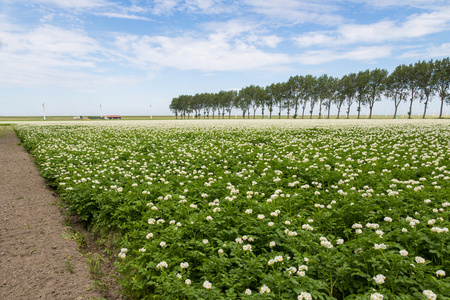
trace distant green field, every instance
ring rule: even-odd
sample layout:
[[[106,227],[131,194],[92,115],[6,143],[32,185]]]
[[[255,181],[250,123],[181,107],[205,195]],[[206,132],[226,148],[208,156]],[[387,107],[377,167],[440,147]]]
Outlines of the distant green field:
[[[43,121],[43,116],[0,116],[0,122],[9,122],[32,121]],[[80,120],[79,119],[75,119],[71,116],[47,116],[46,121],[98,121],[100,122],[105,120],[99,119],[89,119],[88,117],[84,117]],[[122,116],[122,120],[150,120],[150,116]],[[153,116],[151,120],[176,120],[175,116]],[[394,115],[373,115],[371,119],[392,119]],[[242,114],[238,115],[232,115],[230,119],[242,119]],[[425,117],[428,119],[437,119],[439,115],[429,115]],[[407,115],[398,115],[396,119],[407,119]],[[422,116],[413,115],[412,118],[415,119],[421,119]],[[368,119],[367,115],[361,115],[359,119]],[[355,119],[358,117],[355,115],[350,115],[349,119]],[[278,115],[272,115],[272,119],[278,119]],[[336,115],[330,115],[330,119],[336,119]],[[347,117],[341,114],[339,119],[344,119]],[[260,119],[263,117],[260,115],[256,115],[256,119]],[[318,115],[313,115],[312,119],[318,119]],[[288,117],[282,114],[281,119],[285,119]],[[309,115],[304,117],[305,120],[310,118]],[[268,119],[268,115],[264,115],[264,119]],[[322,116],[322,119],[327,119],[327,116]],[[190,116],[189,119],[190,119],[196,119],[192,116]],[[443,116],[444,119],[448,119],[448,116]],[[228,119],[227,114],[224,119]],[[208,119],[213,119],[211,115]],[[189,118],[186,115],[185,120]],[[253,119],[253,116],[250,116],[250,119]],[[292,119],[292,115],[288,118]],[[203,115],[200,119],[204,119]],[[218,118],[216,115],[214,119]],[[179,116],[178,119],[182,119]],[[121,120],[115,120],[119,122]],[[298,118],[301,119],[301,116]]]

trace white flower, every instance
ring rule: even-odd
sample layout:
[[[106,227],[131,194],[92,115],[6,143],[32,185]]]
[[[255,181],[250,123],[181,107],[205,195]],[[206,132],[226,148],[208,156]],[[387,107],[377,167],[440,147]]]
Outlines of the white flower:
[[[214,219],[210,216],[207,216],[206,219],[207,221],[211,221]]]
[[[123,252],[120,252],[118,255],[118,257],[124,259],[126,256],[127,255]]]
[[[225,253],[224,252],[223,249],[218,249],[218,253],[221,254]]]
[[[191,280],[190,279],[186,279],[185,282],[186,285],[190,285],[191,284]]]
[[[307,271],[308,269],[309,268],[305,265],[300,265],[298,268],[298,270],[303,271]]]
[[[435,294],[430,290],[424,290],[423,293],[423,295],[427,297],[428,299],[432,300],[436,300],[437,298],[436,294]]]
[[[167,243],[163,241],[161,242],[160,243],[160,247],[164,248],[168,245],[165,244]]]
[[[404,256],[408,256],[408,254],[409,254],[407,250],[401,250],[399,251],[400,255]]]
[[[375,294],[371,294],[370,300],[381,300],[383,299],[383,295],[379,293],[373,293]]]
[[[264,284],[260,289],[260,293],[262,294],[266,293],[270,293],[270,289]]]
[[[252,245],[248,244],[247,245],[243,245],[243,251],[247,251],[252,252]]]
[[[336,241],[337,245],[340,245],[344,243],[344,240],[343,239],[339,239]]]
[[[375,244],[374,247],[375,250],[384,250],[388,247],[383,243],[381,244]]]
[[[262,220],[266,217],[262,214],[259,214],[257,217],[258,219]]]
[[[252,293],[253,292],[249,289],[246,289],[244,293],[247,295],[251,295]]]
[[[416,263],[425,264],[425,259],[421,258],[423,257],[416,256],[415,259]]]
[[[176,275],[178,279],[182,280],[180,279],[182,279],[182,275],[180,273],[176,273],[178,274]]]
[[[149,219],[148,220],[148,224],[152,225],[155,224],[156,220],[152,218],[151,218]]]
[[[388,217],[386,217],[385,216],[384,221],[388,222],[392,222],[392,218]]]
[[[126,248],[121,248],[121,253],[127,253],[128,251],[128,249]]]
[[[252,209],[248,209],[246,210],[245,211],[246,214],[251,214],[252,213]]]
[[[211,289],[212,288],[212,284],[208,281],[206,281],[203,283],[203,287],[206,289]]]
[[[154,237],[153,233],[149,233],[146,235],[146,239],[149,239]]]
[[[276,245],[275,241],[271,241],[269,244],[269,248],[270,246],[271,248],[275,246]]]
[[[270,227],[274,225],[274,222],[268,222],[268,226],[270,226]]]
[[[167,268],[168,266],[168,264],[164,261],[160,262],[156,267],[158,269]]]
[[[180,264],[180,267],[184,269],[189,267],[189,263],[188,262],[184,262]]]
[[[439,270],[437,271],[436,272],[436,276],[441,277],[445,276],[446,274],[444,270]]]
[[[386,278],[384,275],[380,274],[379,274],[374,277],[373,278],[377,284],[383,284]]]
[[[300,296],[299,294],[297,299],[300,300],[312,300],[312,297],[310,293],[305,292],[301,292]]]
[[[203,239],[202,243],[204,244],[208,244],[209,243],[208,239]]]
[[[144,253],[142,252],[146,252],[146,249],[144,248],[141,248],[137,251]]]

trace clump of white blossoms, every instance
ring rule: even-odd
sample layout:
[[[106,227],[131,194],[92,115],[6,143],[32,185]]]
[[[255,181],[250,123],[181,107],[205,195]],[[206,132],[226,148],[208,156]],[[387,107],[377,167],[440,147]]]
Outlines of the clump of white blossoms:
[[[444,270],[437,270],[436,272],[436,276],[439,277],[444,277],[446,274]]]
[[[120,254],[119,252],[118,257],[124,259],[126,256],[126,252],[127,254],[128,250],[127,248],[122,248]]]
[[[208,281],[204,281],[203,286],[205,289],[211,289],[212,288],[212,284]]]
[[[270,289],[264,284],[261,288],[260,286],[260,294],[269,293],[270,293]]]
[[[183,269],[185,269],[189,267],[189,263],[188,262],[184,262],[180,264],[180,267]]]
[[[374,247],[375,250],[384,250],[388,247],[383,243],[381,244],[375,244]]]
[[[310,293],[305,292],[301,292],[300,296],[299,294],[297,299],[300,300],[312,300],[312,297]]]
[[[252,245],[248,244],[247,245],[243,245],[242,249],[244,250],[242,251],[247,251],[252,252]]]
[[[374,281],[378,284],[383,284],[386,278],[384,275],[380,274],[376,275],[374,278],[373,276]]]
[[[421,258],[423,257],[416,256],[415,259],[416,263],[423,264],[425,264],[425,259]]]
[[[253,292],[249,289],[246,289],[244,292],[244,294],[249,295],[253,294],[251,293]]]
[[[168,266],[167,262],[163,261],[159,263],[158,263],[156,267],[158,269],[168,268]]]
[[[409,254],[407,250],[401,250],[399,251],[400,255],[404,256],[408,256],[408,254]]]
[[[436,294],[435,294],[430,290],[424,290],[423,293],[423,295],[427,297],[428,299],[432,300],[436,300],[437,298]]]
[[[383,299],[383,295],[379,293],[373,293],[375,294],[371,294],[370,300],[381,300]]]

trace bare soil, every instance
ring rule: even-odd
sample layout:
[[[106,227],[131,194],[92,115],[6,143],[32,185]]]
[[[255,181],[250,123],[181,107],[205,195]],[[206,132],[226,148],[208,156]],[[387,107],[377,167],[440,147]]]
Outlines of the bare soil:
[[[23,148],[11,127],[0,126],[0,299],[6,300],[31,299],[56,299],[60,300],[71,299],[122,299],[117,293],[118,287],[107,288],[102,283],[102,288],[98,288],[99,279],[93,275],[86,259],[93,257],[97,253],[80,252],[80,240],[84,240],[87,248],[91,239],[89,233],[83,232],[75,218],[64,216],[59,206],[60,200],[48,187],[36,168],[31,157]],[[105,274],[105,278],[114,271],[110,262]],[[63,225],[69,222],[71,227]]]

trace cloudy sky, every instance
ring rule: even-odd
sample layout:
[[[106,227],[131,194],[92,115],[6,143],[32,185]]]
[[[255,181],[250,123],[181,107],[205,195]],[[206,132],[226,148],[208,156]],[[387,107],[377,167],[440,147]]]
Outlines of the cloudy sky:
[[[169,106],[171,99],[180,95],[236,89],[253,84],[263,86],[273,83],[286,81],[290,76],[311,74],[317,76],[324,74],[340,77],[351,72],[384,67],[390,72],[399,64],[409,64],[421,60],[438,59],[450,56],[450,0],[312,0],[308,1],[300,0],[130,0],[0,0],[0,115],[42,115],[42,103],[45,102],[47,115],[98,115],[100,103],[104,114],[147,115],[151,104],[154,115],[170,115]],[[375,113],[383,114],[393,109],[393,103],[386,100],[375,105]],[[417,101],[413,113],[420,113],[424,107]],[[430,110],[437,110],[438,101],[434,100]],[[407,103],[400,107],[400,114],[407,110]]]

